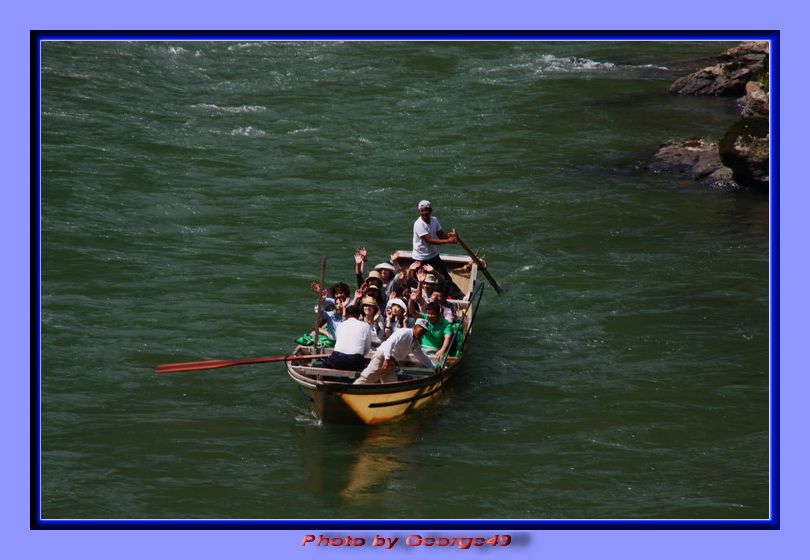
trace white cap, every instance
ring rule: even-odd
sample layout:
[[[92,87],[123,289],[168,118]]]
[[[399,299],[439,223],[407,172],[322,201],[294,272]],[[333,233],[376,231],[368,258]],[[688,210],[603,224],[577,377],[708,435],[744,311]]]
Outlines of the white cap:
[[[418,207],[419,210],[428,209],[432,209],[431,204],[428,200],[423,200],[419,202]]]
[[[422,318],[415,320],[415,326],[419,326],[425,329],[426,330],[428,330],[428,323],[426,319]]]
[[[390,263],[386,262],[384,262],[375,266],[375,270],[379,270],[386,269],[392,271],[396,271],[395,267]]]

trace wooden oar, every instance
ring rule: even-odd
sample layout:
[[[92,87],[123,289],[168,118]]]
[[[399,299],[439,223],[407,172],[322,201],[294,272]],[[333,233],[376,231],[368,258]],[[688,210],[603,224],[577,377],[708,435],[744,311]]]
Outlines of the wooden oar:
[[[321,280],[319,285],[318,298],[318,303],[316,309],[316,318],[313,331],[313,352],[317,347],[319,337],[321,318],[321,314],[323,303],[323,289],[325,281],[325,273],[327,260],[327,256],[325,254],[322,259]]]
[[[458,243],[477,265],[479,270],[482,272],[498,294],[505,293],[503,289],[492,276],[485,267],[488,266],[479,259],[476,253],[473,253],[471,249],[462,241],[457,232],[453,229]]]
[[[216,360],[181,363],[160,365],[156,367],[155,372],[160,373],[210,369],[247,364],[273,362],[325,358],[330,354],[317,354],[315,355],[308,355],[286,356],[266,358],[260,358],[236,360]]]

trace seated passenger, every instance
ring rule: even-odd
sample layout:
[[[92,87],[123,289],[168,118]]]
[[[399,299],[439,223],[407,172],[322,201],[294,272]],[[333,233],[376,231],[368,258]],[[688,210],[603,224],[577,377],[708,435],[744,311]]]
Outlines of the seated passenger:
[[[420,313],[421,318],[427,319],[427,331],[422,339],[422,349],[428,354],[434,354],[434,358],[437,362],[446,354],[450,346],[453,332],[451,323],[442,317],[440,305],[436,302],[431,302],[426,305],[425,313]]]
[[[335,339],[335,329],[343,320],[344,310],[351,302],[348,285],[342,282],[337,282],[328,290],[323,292],[324,298],[322,302],[321,320],[319,324],[321,331],[326,330],[325,334],[330,338]],[[315,281],[311,285],[312,290],[317,293],[321,292],[321,288]]]
[[[359,248],[355,254],[355,270],[358,289],[364,292],[371,287],[375,287],[379,289],[379,294],[368,294],[362,293],[363,297],[366,295],[372,295],[383,307],[387,299],[387,293],[385,284],[382,273],[376,269],[367,274],[365,265],[368,254],[366,248]]]
[[[457,319],[456,309],[455,305],[447,301],[447,297],[446,288],[443,286],[437,286],[432,293],[432,301],[440,303],[442,316],[453,324]]]
[[[443,277],[429,265],[422,265],[417,268],[411,267],[411,284],[414,291],[418,291],[421,295],[423,300],[429,302],[432,298],[432,294],[437,286],[444,285],[445,281]],[[420,305],[424,306],[424,302],[420,302]],[[417,262],[413,264],[421,265],[422,264]]]
[[[368,257],[368,252],[366,248],[361,247],[356,250],[355,257],[355,271],[358,287],[362,287],[365,282],[369,282],[373,277],[379,281],[375,284],[380,288],[382,294],[387,298],[390,294],[391,284],[396,268],[389,262],[384,262],[377,265],[370,273],[366,273],[366,265]]]
[[[345,283],[341,282],[334,283],[330,289],[329,295],[337,301],[342,300],[345,306],[347,306],[351,297],[350,290],[349,286]]]
[[[384,339],[384,334],[383,317],[376,299],[373,297],[367,296],[363,298],[361,307],[363,320],[371,329],[372,337],[372,344],[376,346]]]
[[[361,286],[360,290],[365,290],[365,295],[374,297],[383,309],[385,307],[388,299],[384,289],[380,273],[374,269],[369,275]]]
[[[382,283],[382,289],[385,296],[390,298],[394,283],[393,285],[396,269],[390,262],[384,262],[375,266],[375,269],[380,275]]]
[[[380,308],[384,310],[387,300],[383,295],[377,283],[379,281],[374,278],[369,278],[369,280],[363,283],[361,287],[358,288],[354,295],[353,304],[362,307],[364,299],[369,297],[374,298],[375,302],[379,304]]]
[[[405,295],[405,291],[409,292],[411,288],[410,283],[410,279],[408,276],[408,269],[404,268],[398,268],[396,271],[395,276],[391,281],[389,285],[389,291],[388,296],[392,298],[399,298],[407,301],[408,297]]]
[[[346,283],[340,282],[336,282],[327,290],[323,291],[323,298],[331,298],[335,300],[344,300],[344,305],[348,305],[351,296],[349,287]],[[316,282],[311,282],[311,289],[317,293],[322,291],[322,287]]]
[[[400,298],[393,298],[388,301],[386,311],[385,326],[384,335],[387,340],[396,330],[403,328],[410,328],[413,324],[413,319],[409,319],[407,312],[407,305]]]
[[[371,331],[368,325],[360,319],[360,309],[355,306],[350,306],[345,309],[345,320],[336,328],[336,342],[333,353],[324,360],[323,367],[333,369],[355,371],[361,371],[365,366],[365,354],[371,350]]]

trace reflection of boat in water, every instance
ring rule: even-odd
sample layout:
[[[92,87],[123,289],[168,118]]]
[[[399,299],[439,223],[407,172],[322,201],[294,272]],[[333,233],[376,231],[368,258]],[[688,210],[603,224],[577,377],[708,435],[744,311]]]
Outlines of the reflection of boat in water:
[[[315,423],[308,419],[299,435],[303,438],[301,472],[307,475],[301,488],[319,499],[339,499],[346,507],[359,508],[352,513],[362,516],[362,508],[376,504],[405,488],[418,487],[421,483],[421,451],[416,448],[435,419],[433,415],[440,412],[440,407],[431,407],[425,414],[409,415],[396,422],[390,422],[371,426],[359,425],[355,426]]]
[[[407,449],[417,438],[421,425],[399,422],[394,425],[387,424],[364,428],[369,430],[358,449],[356,459],[347,472],[346,484],[340,494],[349,506],[358,506],[371,503],[380,498],[386,487],[397,475],[401,475],[409,465]]]
[[[440,395],[445,385],[458,369],[468,349],[473,330],[473,324],[483,292],[483,284],[477,281],[478,266],[477,261],[469,256],[441,255],[453,281],[464,294],[462,298],[453,301],[456,307],[458,329],[453,336],[450,354],[440,365],[440,373],[424,367],[411,356],[409,360],[399,365],[397,382],[356,385],[352,384],[359,375],[360,371],[345,371],[316,367],[314,360],[287,361],[287,369],[290,376],[298,385],[305,397],[310,401],[317,416],[324,421],[376,424],[390,420],[423,406]],[[395,265],[406,268],[413,262],[410,251],[398,251],[391,256]],[[291,355],[297,356],[326,353],[332,350],[298,345]]]

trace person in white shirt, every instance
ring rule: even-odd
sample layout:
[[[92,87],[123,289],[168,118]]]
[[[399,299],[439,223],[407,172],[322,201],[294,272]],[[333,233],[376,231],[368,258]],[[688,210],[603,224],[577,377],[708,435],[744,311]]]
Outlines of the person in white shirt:
[[[397,381],[396,366],[398,362],[404,362],[411,353],[424,366],[431,369],[437,369],[429,357],[424,352],[421,347],[421,338],[427,330],[427,321],[423,319],[418,319],[412,329],[405,328],[396,330],[387,340],[382,343],[372,358],[370,363],[362,372],[359,378],[355,380],[353,384],[369,384],[379,382],[388,383]]]
[[[418,209],[420,216],[415,222],[413,228],[413,247],[412,256],[414,260],[430,265],[446,279],[448,284],[447,291],[453,298],[463,297],[463,293],[459,289],[452,281],[450,276],[436,246],[446,244],[453,244],[459,242],[454,233],[447,234],[443,231],[439,220],[432,215],[432,207],[430,201],[423,200],[418,203]]]
[[[345,310],[345,319],[336,327],[336,342],[333,353],[323,361],[324,368],[353,371],[360,371],[365,365],[365,355],[371,350],[372,333],[368,324],[360,319],[360,309],[356,306],[348,306]]]
[[[435,267],[436,266],[431,260],[439,256],[439,252],[435,245],[458,243],[456,237],[452,234],[445,234],[438,219],[432,215],[432,207],[430,202],[426,200],[422,200],[418,205],[418,209],[420,216],[414,223],[413,231],[414,235],[413,240],[413,259],[423,262],[428,262]],[[443,263],[439,263],[443,268]]]

